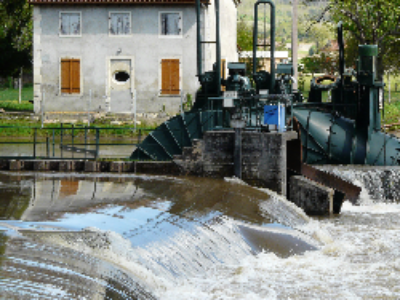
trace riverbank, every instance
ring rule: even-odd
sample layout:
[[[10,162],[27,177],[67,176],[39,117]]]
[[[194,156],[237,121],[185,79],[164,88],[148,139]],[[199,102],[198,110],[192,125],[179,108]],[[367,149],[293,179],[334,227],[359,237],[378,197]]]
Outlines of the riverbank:
[[[160,114],[156,115],[141,115],[134,118],[129,115],[101,114],[91,114],[88,123],[88,115],[85,114],[86,120],[75,118],[69,114],[65,114],[64,118],[51,118],[47,115],[44,116],[43,121],[41,116],[28,112],[3,112],[0,112],[0,138],[19,138],[32,137],[36,128],[37,137],[45,137],[53,134],[53,130],[56,137],[61,135],[61,129],[66,130],[75,130],[75,137],[79,138],[85,136],[85,129],[92,128],[102,128],[102,137],[114,137],[118,136],[125,137],[132,137],[145,134],[155,129],[160,124],[167,120],[169,116]],[[87,130],[87,134],[90,136],[95,136],[95,130]]]

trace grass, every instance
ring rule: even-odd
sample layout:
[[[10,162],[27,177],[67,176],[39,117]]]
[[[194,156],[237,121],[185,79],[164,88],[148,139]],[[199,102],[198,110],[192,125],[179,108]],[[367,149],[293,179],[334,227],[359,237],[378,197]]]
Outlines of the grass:
[[[19,96],[19,90],[17,89],[0,87],[0,107],[6,111],[33,111],[33,104],[28,101],[33,99],[33,86],[27,84],[22,90],[22,100],[20,105],[18,100]]]
[[[55,137],[59,137],[62,131],[60,123],[46,124],[41,129],[41,121],[32,120],[29,118],[0,119],[0,137],[12,138],[17,137],[32,137],[36,127],[37,129],[37,137],[49,137],[53,135],[53,128]],[[136,132],[133,131],[133,124],[126,124],[118,126],[111,125],[109,120],[98,119],[90,126],[100,128],[99,131],[101,137],[112,138],[122,138],[126,139],[136,137],[140,134],[145,135],[156,128],[153,126],[148,126],[144,124],[136,127]],[[74,137],[79,138],[83,138],[85,134],[85,128],[86,124],[82,123],[78,123],[76,124],[63,124],[63,135],[72,135],[72,128],[74,131]],[[94,137],[96,133],[95,128],[88,131],[88,137]]]

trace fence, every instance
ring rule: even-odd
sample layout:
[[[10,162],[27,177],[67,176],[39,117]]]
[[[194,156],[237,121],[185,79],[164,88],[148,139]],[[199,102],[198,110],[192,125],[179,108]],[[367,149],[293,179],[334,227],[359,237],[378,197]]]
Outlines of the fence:
[[[100,148],[105,147],[109,148],[113,157],[128,158],[135,148],[152,129],[119,128],[79,126],[66,126],[61,123],[61,127],[46,127],[42,128],[38,127],[18,126],[0,126],[0,130],[6,136],[0,137],[0,159],[79,159],[96,160],[100,158]],[[7,131],[11,134],[17,130],[22,130],[29,133],[23,138],[15,138],[6,135]],[[120,133],[124,133],[120,139],[115,139]],[[124,141],[130,140],[129,144]],[[114,133],[111,137],[110,132]],[[110,155],[104,155],[105,158]],[[110,131],[105,135],[106,131]]]

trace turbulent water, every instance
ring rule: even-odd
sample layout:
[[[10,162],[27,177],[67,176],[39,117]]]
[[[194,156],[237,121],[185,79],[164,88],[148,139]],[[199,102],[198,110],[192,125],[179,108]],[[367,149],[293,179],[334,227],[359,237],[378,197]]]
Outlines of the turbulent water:
[[[128,175],[124,176],[38,173],[0,173],[0,299],[400,299],[400,251],[398,247],[400,240],[400,207],[395,181],[399,174],[399,170],[391,170],[390,176],[346,168],[330,168],[332,172],[356,182],[364,187],[358,207],[345,201],[340,216],[311,219],[284,198],[269,191],[248,186],[236,179],[214,180],[199,178],[182,178]]]

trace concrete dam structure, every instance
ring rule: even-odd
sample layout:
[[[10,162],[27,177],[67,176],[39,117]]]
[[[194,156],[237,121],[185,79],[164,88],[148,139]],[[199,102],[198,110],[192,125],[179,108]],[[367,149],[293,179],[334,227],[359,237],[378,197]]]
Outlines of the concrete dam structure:
[[[307,103],[300,92],[292,89],[294,65],[281,63],[276,66],[273,54],[275,50],[275,4],[268,0],[260,0],[255,5],[253,56],[253,75],[247,78],[245,63],[228,63],[229,78],[221,79],[221,64],[218,21],[216,25],[216,62],[212,71],[202,72],[201,46],[204,41],[199,30],[197,38],[197,54],[198,76],[201,86],[197,93],[193,108],[188,112],[174,117],[161,125],[142,142],[130,157],[136,160],[172,161],[180,167],[180,173],[214,177],[235,176],[255,185],[269,188],[287,197],[310,213],[338,213],[344,198],[355,202],[360,192],[360,188],[330,173],[314,168],[312,164],[346,164],[396,166],[400,163],[400,141],[396,138],[381,132],[380,102],[384,84],[377,77],[375,64],[378,52],[376,44],[359,46],[359,57],[356,70],[345,69],[343,31],[341,22],[337,27],[340,60],[338,76],[325,76],[313,79]],[[270,5],[271,72],[256,70],[258,8],[260,4]],[[327,103],[323,101],[322,92],[330,90],[332,97]],[[312,198],[309,204],[301,203],[306,194]],[[219,9],[216,3],[216,18],[219,19]],[[328,79],[334,82],[329,85],[322,83]]]

